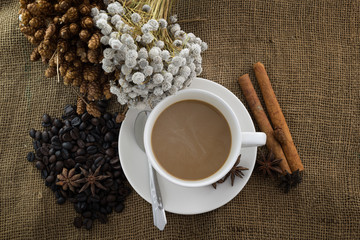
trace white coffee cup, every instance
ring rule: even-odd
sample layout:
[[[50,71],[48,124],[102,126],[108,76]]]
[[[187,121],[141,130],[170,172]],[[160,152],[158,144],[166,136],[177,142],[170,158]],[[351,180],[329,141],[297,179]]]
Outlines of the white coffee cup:
[[[241,147],[247,147],[260,146],[266,144],[266,134],[261,132],[242,132],[239,122],[235,114],[231,108],[226,102],[216,95],[208,91],[197,89],[186,89],[180,91],[176,94],[168,97],[161,101],[151,112],[145,125],[144,134],[144,146],[149,160],[154,169],[162,176],[171,182],[186,187],[199,187],[209,185],[216,182],[227,174],[234,165],[240,153]],[[221,168],[211,176],[200,180],[186,180],[175,177],[166,171],[157,161],[154,153],[152,149],[151,136],[154,125],[159,116],[166,108],[175,103],[184,100],[199,100],[208,103],[220,111],[228,122],[231,133],[231,145],[230,152],[227,159]]]

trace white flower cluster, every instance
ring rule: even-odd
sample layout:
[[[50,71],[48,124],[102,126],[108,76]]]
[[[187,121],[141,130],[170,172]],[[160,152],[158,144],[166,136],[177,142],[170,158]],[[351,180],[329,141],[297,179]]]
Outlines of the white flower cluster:
[[[176,22],[177,18],[176,16],[171,17],[171,25],[164,19],[157,20],[153,19],[146,20],[142,18],[141,14],[136,13],[130,14],[131,24],[129,24],[129,18],[124,19],[125,10],[120,3],[114,2],[107,5],[107,12],[103,11],[98,11],[96,8],[92,9],[92,16],[96,25],[104,36],[101,39],[101,43],[107,46],[103,52],[104,58],[102,61],[102,67],[104,71],[109,73],[118,70],[120,73],[120,77],[111,83],[111,92],[116,95],[120,104],[127,104],[131,107],[142,108],[148,106],[153,107],[166,96],[174,94],[185,87],[189,86],[192,80],[203,71],[201,66],[202,60],[201,53],[207,49],[207,44],[193,34],[184,32]],[[164,30],[168,31],[172,39],[170,43],[165,43],[165,39],[155,38],[156,34]],[[144,5],[142,9],[145,13],[150,10],[148,5]],[[141,35],[139,31],[134,31],[134,26],[141,30]]]

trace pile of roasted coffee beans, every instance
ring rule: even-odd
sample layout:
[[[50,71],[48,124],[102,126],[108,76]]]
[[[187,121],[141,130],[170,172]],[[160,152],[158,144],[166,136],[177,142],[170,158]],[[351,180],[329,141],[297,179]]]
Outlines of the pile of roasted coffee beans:
[[[74,222],[75,227],[82,228],[91,229],[95,219],[97,219],[102,223],[107,223],[107,215],[114,211],[120,213],[124,208],[124,200],[131,193],[121,167],[118,155],[118,136],[121,123],[116,122],[116,115],[105,112],[107,101],[99,101],[98,106],[103,115],[97,119],[86,112],[80,116],[76,112],[76,106],[68,105],[65,107],[64,114],[61,119],[55,118],[51,118],[48,114],[44,114],[42,118],[42,125],[45,131],[37,131],[32,129],[28,132],[33,139],[33,145],[35,152],[29,152],[26,159],[30,162],[35,161],[35,167],[40,171],[46,185],[54,192],[57,204],[63,204],[66,200],[74,204],[74,207],[79,216],[75,217]]]

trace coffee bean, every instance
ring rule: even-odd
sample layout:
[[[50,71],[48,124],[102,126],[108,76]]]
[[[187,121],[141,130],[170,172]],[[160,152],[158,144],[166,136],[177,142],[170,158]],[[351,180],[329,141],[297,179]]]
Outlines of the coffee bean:
[[[75,162],[73,159],[70,158],[64,161],[64,165],[68,168],[69,168],[69,169],[74,167],[76,163]]]
[[[65,160],[69,158],[70,156],[70,155],[67,149],[63,148],[62,150],[61,148],[61,157]]]
[[[42,170],[45,166],[41,161],[37,161],[35,164],[35,167],[40,170]]]
[[[117,149],[118,147],[118,143],[119,142],[115,141],[111,143],[111,147]]]
[[[86,141],[92,143],[96,141],[95,137],[93,135],[89,134],[86,139]]]
[[[31,138],[35,138],[36,131],[34,131],[36,130],[32,128],[31,130],[30,128],[29,134]]]
[[[81,119],[84,123],[85,122],[91,118],[91,115],[86,112],[81,115]]]
[[[27,155],[27,159],[29,162],[33,162],[35,159],[35,154],[33,152],[29,152]]]
[[[114,195],[108,195],[106,199],[108,203],[116,201],[116,196]]]
[[[107,142],[112,142],[114,140],[114,136],[112,132],[107,132],[104,137],[104,140]]]
[[[51,138],[51,143],[60,143],[60,141],[59,136],[56,135]]]
[[[48,171],[47,173],[46,169],[43,169],[41,172],[41,174],[42,178],[46,179],[48,176]]]
[[[76,151],[76,155],[78,156],[82,156],[86,154],[86,150],[82,148],[80,148]]]
[[[57,172],[61,172],[63,168],[64,164],[63,161],[57,161],[55,165],[55,171]]]
[[[72,126],[66,126],[62,128],[59,132],[59,134],[62,134],[70,132],[73,128]],[[69,142],[71,140],[70,138]],[[70,134],[69,136],[71,137]]]
[[[57,202],[59,205],[64,204],[66,200],[64,199],[66,198],[60,197],[57,199]]]
[[[84,156],[78,156],[76,157],[75,158],[75,162],[78,163],[83,163],[88,159]]]
[[[55,177],[51,175],[49,175],[46,179],[46,181],[50,183],[54,181],[55,179]]]
[[[119,163],[119,158],[117,157],[115,157],[111,159],[110,162],[111,165],[114,165]]]
[[[49,149],[43,146],[44,147],[40,147],[40,152],[41,150],[42,155],[47,156],[49,155]]]
[[[111,119],[107,121],[106,120],[106,125],[108,129],[110,129],[114,128],[115,125],[113,121]]]
[[[51,163],[55,163],[56,161],[56,156],[55,155],[51,155],[49,158],[49,162]]]
[[[65,116],[70,116],[74,114],[75,112],[75,108],[71,105],[66,105],[64,109],[64,112]]]
[[[55,153],[56,158],[58,159],[62,158],[61,153],[60,149],[59,151],[58,149]]]
[[[42,161],[45,165],[48,165],[49,164],[49,160],[47,156],[43,156]]]
[[[75,140],[79,139],[80,135],[79,130],[78,128],[75,128],[70,131],[70,136],[71,136],[73,140]]]
[[[82,226],[83,221],[81,217],[75,217],[73,223],[76,228],[81,228]]]
[[[48,114],[44,114],[42,117],[42,121],[45,123],[50,123],[51,121],[51,119],[49,115]]]
[[[71,150],[73,146],[70,142],[63,142],[62,145],[62,147],[68,150]]]
[[[93,221],[91,219],[87,218],[85,218],[83,224],[86,229],[89,230],[92,228]]]
[[[82,122],[79,127],[79,130],[83,130],[87,128],[87,124],[84,122]]]
[[[103,165],[105,163],[105,159],[104,158],[100,156],[101,157],[96,158],[94,162],[94,165],[96,165],[96,167]]]
[[[95,127],[91,124],[89,124],[86,128],[85,130],[88,131],[90,131]]]
[[[122,212],[124,208],[124,205],[120,203],[115,207],[115,211],[118,213]]]
[[[110,149],[107,149],[105,153],[107,153],[105,154],[111,157],[115,155],[115,150],[112,148],[108,148]]]
[[[70,142],[72,140],[72,136],[71,138],[70,133],[64,133],[62,136],[62,140],[65,142]]]
[[[51,132],[54,134],[58,134],[59,130],[59,128],[55,126],[54,125],[51,129]]]
[[[42,134],[40,131],[36,131],[35,136],[36,141],[37,140],[41,140]]]
[[[92,211],[86,211],[82,213],[82,216],[86,218],[91,218],[92,213],[90,212]]]
[[[98,150],[96,146],[90,146],[86,148],[87,153],[89,154],[93,154],[97,153]]]
[[[83,130],[82,132],[81,130],[80,135],[81,140],[85,141],[87,136],[85,132]]]
[[[81,123],[81,119],[78,117],[76,117],[71,120],[71,125],[74,127],[76,127],[80,125]]]
[[[59,119],[55,118],[53,121],[53,126],[58,127],[56,128],[60,128],[64,125],[63,124]]]
[[[92,125],[97,126],[100,122],[98,118],[92,118],[90,121]]]
[[[110,120],[112,117],[110,113],[105,113],[103,116],[104,119],[106,120]]]
[[[73,145],[73,146],[70,151],[73,153],[75,153],[79,148],[77,145]]]
[[[49,140],[49,135],[47,131],[43,131],[42,134],[42,141],[46,143],[48,143],[50,139]]]

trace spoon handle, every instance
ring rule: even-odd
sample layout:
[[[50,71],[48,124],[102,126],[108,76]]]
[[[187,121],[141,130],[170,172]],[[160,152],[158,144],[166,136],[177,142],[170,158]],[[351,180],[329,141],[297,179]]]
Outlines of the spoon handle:
[[[167,221],[164,208],[163,207],[161,195],[157,179],[156,174],[150,163],[149,164],[149,170],[150,188],[150,192],[152,204],[152,208],[153,214],[154,224],[159,230],[163,230],[165,226],[167,223]]]

